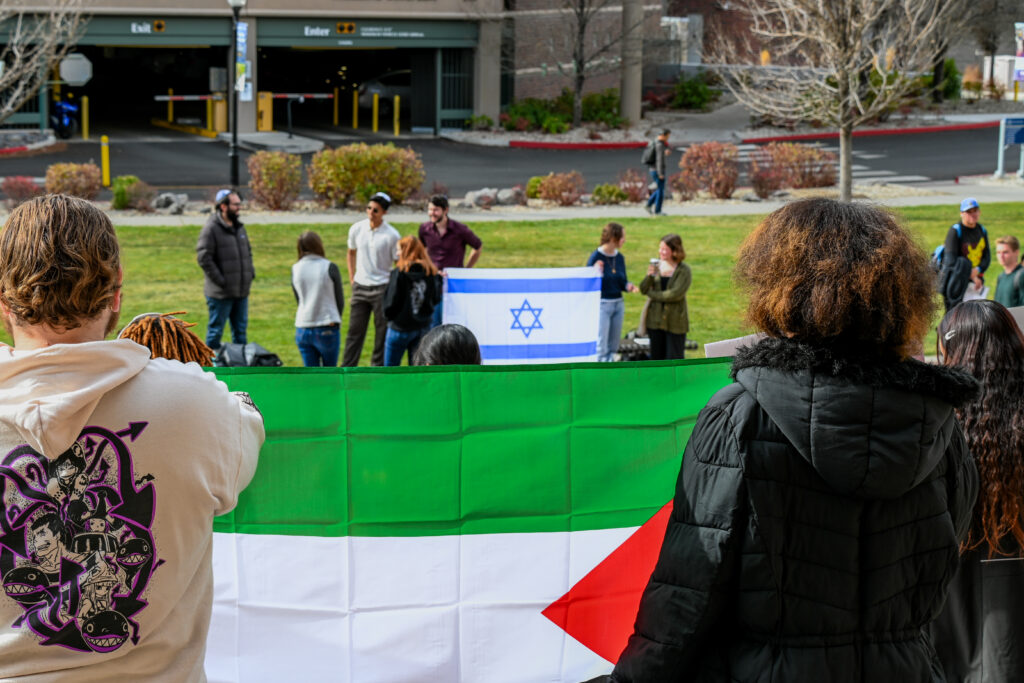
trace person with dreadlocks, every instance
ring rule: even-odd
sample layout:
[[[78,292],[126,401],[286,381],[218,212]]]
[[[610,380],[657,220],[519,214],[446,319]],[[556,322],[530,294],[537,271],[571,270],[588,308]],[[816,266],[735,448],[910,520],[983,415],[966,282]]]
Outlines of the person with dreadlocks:
[[[137,316],[122,329],[118,336],[119,339],[129,339],[149,348],[154,358],[165,358],[186,363],[193,362],[205,367],[212,366],[213,351],[196,335],[189,329],[197,323],[184,321],[174,316],[186,314],[185,310],[164,314],[148,313]]]
[[[967,538],[961,545],[961,565],[940,618],[932,625],[933,642],[944,667],[947,680],[986,683],[1024,681],[1024,651],[1018,646],[1024,636],[1024,337],[1009,311],[1001,304],[988,300],[971,300],[960,303],[946,314],[938,329],[938,357],[944,365],[969,372],[981,382],[981,394],[956,409],[971,452],[979,470],[981,485]]]

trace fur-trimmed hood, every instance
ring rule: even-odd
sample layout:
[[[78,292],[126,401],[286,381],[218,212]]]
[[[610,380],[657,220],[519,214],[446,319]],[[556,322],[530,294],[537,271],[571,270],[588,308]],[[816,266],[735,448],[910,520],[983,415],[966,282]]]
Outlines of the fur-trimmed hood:
[[[806,344],[790,340],[770,338],[738,351],[731,370],[734,378],[753,397],[806,461],[839,493],[874,498],[896,498],[920,483],[941,460],[956,428],[953,408],[974,397],[979,389],[976,380],[964,372],[915,361],[884,360],[868,353]]]

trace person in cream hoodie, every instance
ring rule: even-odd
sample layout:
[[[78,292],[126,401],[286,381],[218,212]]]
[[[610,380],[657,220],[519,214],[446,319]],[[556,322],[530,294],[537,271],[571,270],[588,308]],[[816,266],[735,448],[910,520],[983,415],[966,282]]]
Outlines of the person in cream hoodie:
[[[262,417],[247,395],[230,393],[225,385],[195,364],[150,357],[150,350],[129,340],[103,341],[116,325],[121,303],[119,245],[108,217],[86,201],[56,194],[31,200],[14,210],[0,231],[0,316],[14,346],[0,345],[0,661],[0,681],[205,681],[203,664],[212,603],[212,520],[235,507],[239,493],[251,480],[265,435]]]

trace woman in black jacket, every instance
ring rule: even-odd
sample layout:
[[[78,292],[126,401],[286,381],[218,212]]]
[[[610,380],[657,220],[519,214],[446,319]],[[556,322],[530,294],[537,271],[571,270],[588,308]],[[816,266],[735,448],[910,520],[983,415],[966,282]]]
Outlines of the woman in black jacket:
[[[940,609],[957,566],[959,543],[966,533],[978,480],[953,408],[974,395],[977,383],[964,372],[914,361],[933,312],[933,282],[926,256],[889,213],[877,208],[816,198],[790,204],[769,216],[745,239],[735,273],[749,294],[748,321],[769,337],[737,354],[733,366],[734,383],[718,392],[701,412],[686,447],[670,519],[657,565],[643,594],[633,633],[610,678],[615,681],[844,682],[942,681],[926,629]]]
[[[398,260],[390,275],[389,283],[385,292],[383,306],[387,326],[384,366],[398,366],[407,350],[411,366],[420,339],[429,330],[434,308],[441,299],[442,284],[440,275],[421,242],[414,236],[408,236],[398,241]]]
[[[949,680],[973,683],[1015,683],[1024,681],[1024,653],[1019,645],[1024,634],[1024,440],[1024,338],[1009,311],[997,301],[971,300],[959,304],[948,312],[938,328],[938,351],[945,365],[969,371],[981,382],[981,395],[956,409],[971,452],[980,472],[981,487],[967,539],[963,542],[961,565],[942,614],[932,627],[933,640]]]

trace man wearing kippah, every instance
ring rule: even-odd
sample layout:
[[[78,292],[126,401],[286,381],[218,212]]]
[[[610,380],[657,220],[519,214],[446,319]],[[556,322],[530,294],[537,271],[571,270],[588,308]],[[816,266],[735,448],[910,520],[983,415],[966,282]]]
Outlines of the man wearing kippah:
[[[349,309],[349,326],[343,354],[342,367],[357,367],[361,355],[371,313],[374,319],[375,335],[371,366],[383,366],[386,329],[383,307],[383,300],[392,267],[396,259],[397,244],[400,238],[398,231],[385,221],[384,217],[392,200],[386,193],[378,192],[369,199],[366,209],[367,218],[352,225],[348,235],[347,263],[352,294]]]
[[[232,343],[243,344],[247,343],[248,297],[254,272],[251,248],[244,225],[238,218],[242,199],[236,192],[223,188],[217,193],[213,212],[202,229],[197,244],[197,260],[205,275],[204,292],[208,305],[209,319],[206,337],[207,346],[215,350],[221,346],[221,338],[226,325],[230,320]]]

